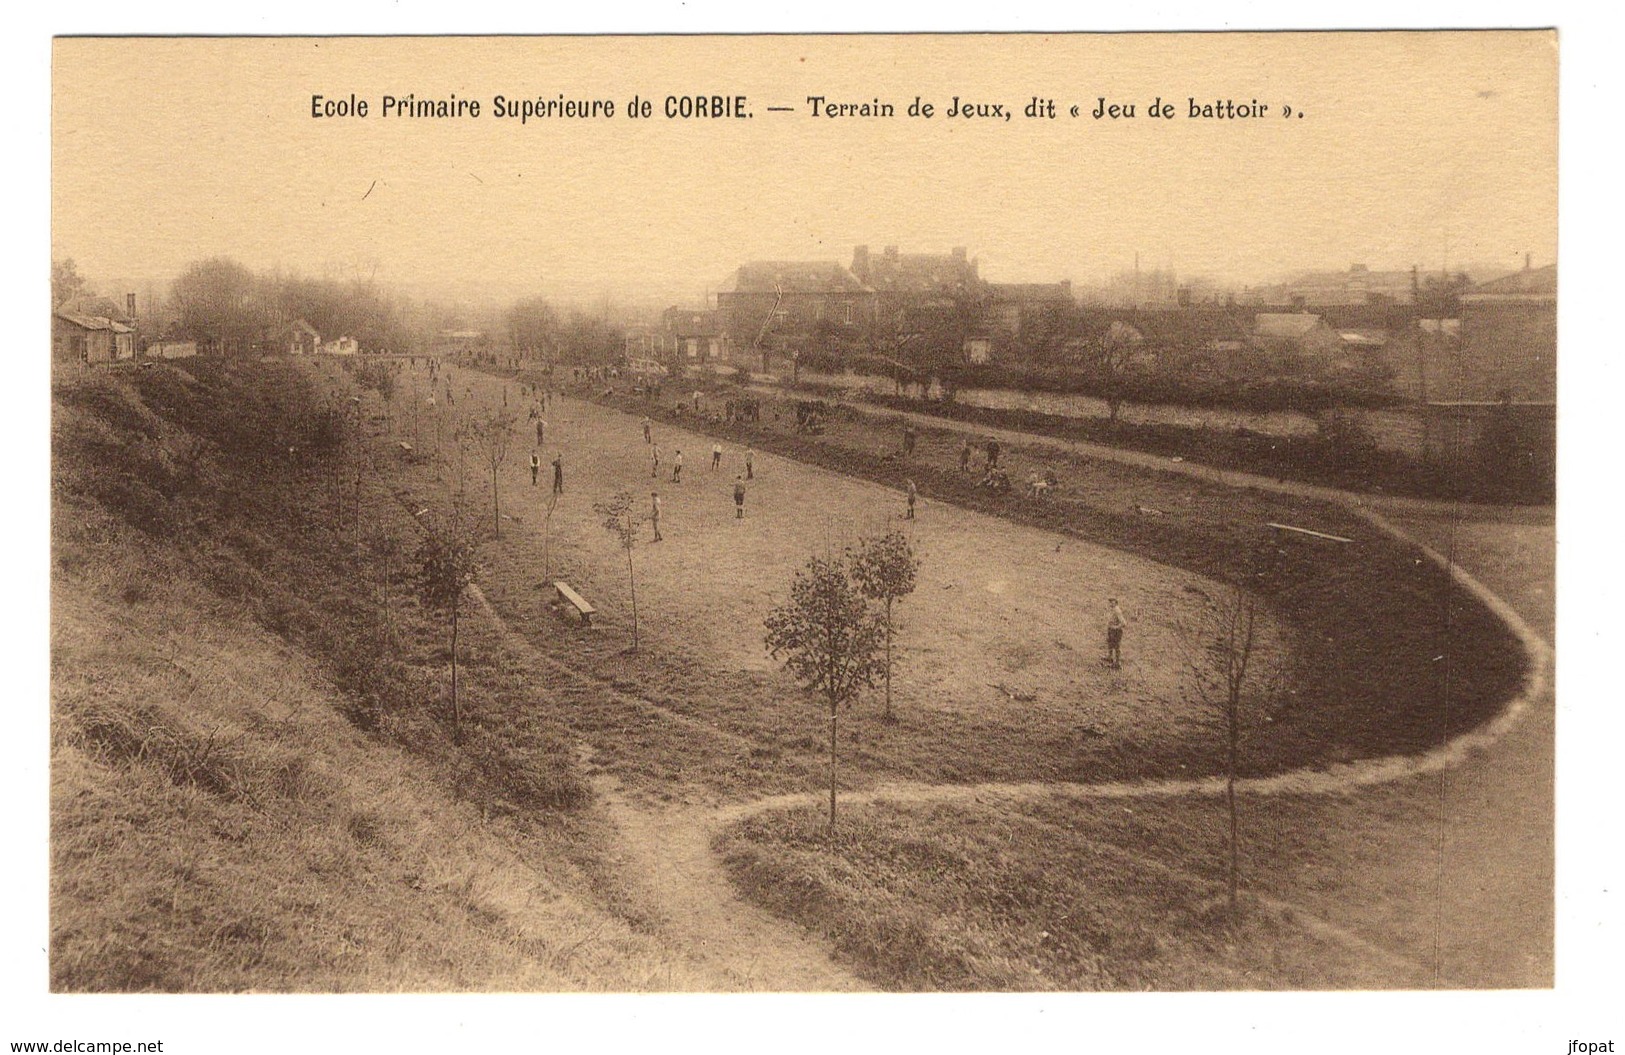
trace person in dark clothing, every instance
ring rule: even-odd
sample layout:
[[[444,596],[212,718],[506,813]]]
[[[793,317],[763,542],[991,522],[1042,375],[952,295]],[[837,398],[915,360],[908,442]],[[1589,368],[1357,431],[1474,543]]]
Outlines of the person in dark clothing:
[[[562,494],[564,489],[564,483],[562,463],[562,452],[559,452],[552,462],[553,474],[553,494]]]
[[[541,462],[540,457],[538,453],[533,452],[530,458],[530,469],[533,487],[538,485]]]
[[[733,495],[736,508],[736,519],[743,518],[745,497],[746,491],[743,476],[736,476],[736,480],[733,491]]]

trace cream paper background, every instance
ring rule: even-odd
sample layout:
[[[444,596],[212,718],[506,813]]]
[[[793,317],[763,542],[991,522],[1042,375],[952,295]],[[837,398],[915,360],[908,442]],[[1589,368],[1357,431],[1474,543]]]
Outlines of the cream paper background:
[[[197,60],[203,41],[48,42],[49,31],[228,28],[237,32],[605,28],[611,16],[589,12],[519,27],[515,14],[295,11],[276,20],[189,7],[137,13],[108,5],[17,34],[16,223],[25,236],[11,276],[27,335],[16,375],[25,386],[44,383],[44,243],[58,246],[97,279],[136,257],[152,275],[219,251],[257,268],[379,262],[381,279],[509,281],[559,297],[591,296],[606,277],[637,276],[674,300],[701,292],[744,258],[847,256],[854,243],[974,247],[999,281],[1085,277],[1099,247],[1142,246],[1148,263],[1217,271],[1230,250],[1200,259],[1201,246],[1228,243],[1260,271],[1403,260],[1471,259],[1470,235],[1548,260],[1556,250],[1556,94],[1551,36],[1482,35],[1453,50],[1439,36],[1073,37],[500,41],[241,41],[229,59]],[[1564,84],[1563,516],[1558,990],[1554,993],[1417,995],[905,998],[63,998],[45,994],[45,731],[45,401],[24,398],[9,493],[33,495],[12,535],[20,602],[7,630],[34,673],[13,698],[18,732],[7,748],[11,860],[0,1039],[168,1037],[170,1051],[553,1050],[1107,1049],[1559,1051],[1570,1037],[1625,1040],[1608,996],[1619,989],[1617,908],[1601,891],[1619,876],[1610,753],[1618,723],[1603,651],[1620,629],[1609,604],[1583,600],[1618,581],[1606,525],[1611,434],[1598,426],[1597,388],[1615,376],[1600,318],[1600,228],[1613,215],[1606,140],[1613,139],[1611,26],[1564,5],[1475,9],[1475,24],[1562,24]],[[896,98],[989,94],[1019,105],[1034,93],[1070,98],[1212,95],[1294,101],[1309,117],[1225,125],[1014,121],[996,126],[833,121],[760,113],[750,122],[514,126],[495,122],[313,122],[300,112],[310,93],[438,92],[470,96],[581,91],[616,99],[703,87],[804,109],[808,92]],[[792,15],[670,7],[609,29],[785,28]],[[1138,26],[1306,25],[1305,13],[1271,4],[1230,14],[1151,12]],[[936,27],[1076,27],[1083,16],[1051,10],[943,14]],[[1449,13],[1397,5],[1362,8],[1359,25],[1460,25]],[[898,28],[868,9],[809,13],[797,28]]]

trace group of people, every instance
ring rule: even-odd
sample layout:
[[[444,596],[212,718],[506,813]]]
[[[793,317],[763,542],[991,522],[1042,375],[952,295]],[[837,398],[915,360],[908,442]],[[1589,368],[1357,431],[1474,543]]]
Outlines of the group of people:
[[[743,471],[736,476],[732,493],[736,511],[736,519],[743,519],[746,494],[746,481],[754,479],[755,452],[748,445],[743,454]],[[653,421],[646,415],[641,422],[642,435],[650,453],[651,479],[659,479],[663,452],[653,434]],[[659,492],[652,490],[649,519],[653,529],[653,541],[662,541],[661,521],[663,510]],[[675,448],[672,457],[670,483],[681,485],[684,457],[681,448]],[[721,468],[724,455],[722,444],[718,442],[712,446],[710,468],[715,471]],[[700,403],[700,393],[696,392],[694,401],[696,410]]]
[[[1106,622],[1106,652],[1102,662],[1110,668],[1121,669],[1121,646],[1128,621],[1117,598],[1109,598]],[[736,519],[743,519],[747,492],[746,481],[754,479],[755,450],[747,445],[743,453],[743,471],[736,475],[732,491]],[[999,467],[1000,447],[995,439],[985,443],[982,486],[1009,488],[1008,475]],[[538,407],[533,407],[531,414],[537,425],[537,450],[530,455],[530,466],[533,486],[538,486],[542,463],[539,449],[544,440],[546,423],[540,412],[553,400],[552,392],[542,392]],[[650,452],[652,479],[659,479],[662,457],[661,447],[655,438],[652,420],[646,416],[640,422],[643,438]],[[663,541],[662,522],[664,512],[660,491],[650,491],[648,519],[653,529],[653,542]],[[918,487],[912,478],[905,481],[905,519],[915,520],[919,496]],[[1053,474],[1039,475],[1035,473],[1028,478],[1029,493],[1040,495],[1055,487],[1057,482]],[[563,455],[561,450],[551,462],[554,495],[563,494]],[[681,449],[673,449],[670,482],[681,485],[684,459]],[[970,471],[974,446],[967,437],[960,450],[960,469]],[[713,471],[721,469],[725,452],[721,442],[712,445],[710,466]],[[910,426],[904,431],[904,454],[912,455],[916,445],[916,431]]]

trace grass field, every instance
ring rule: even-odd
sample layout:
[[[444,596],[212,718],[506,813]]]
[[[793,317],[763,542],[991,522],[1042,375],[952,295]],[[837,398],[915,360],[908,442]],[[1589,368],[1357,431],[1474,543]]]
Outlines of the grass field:
[[[481,586],[511,625],[552,656],[591,667],[660,704],[664,712],[627,716],[617,700],[584,701],[568,720],[599,740],[606,764],[642,772],[652,793],[669,796],[685,780],[722,792],[756,793],[800,789],[823,763],[819,706],[776,668],[762,645],[763,619],[787,594],[790,573],[807,559],[895,526],[908,534],[922,559],[918,588],[901,606],[895,679],[897,722],[883,722],[873,699],[853,709],[848,725],[848,778],[859,784],[883,776],[935,781],[1090,780],[1133,773],[1212,769],[1214,748],[1206,714],[1188,698],[1185,662],[1192,649],[1187,627],[1218,586],[1213,580],[1146,559],[928,499],[909,522],[898,490],[758,452],[743,519],[736,519],[730,489],[742,469],[743,446],[729,443],[720,469],[710,469],[711,441],[665,424],[654,434],[664,456],[658,479],[636,418],[572,398],[550,411],[544,462],[562,451],[567,482],[542,538],[551,488],[528,481],[528,442],[502,472],[504,532],[491,546]],[[592,502],[620,489],[663,497],[662,543],[645,527],[634,553],[642,649],[632,654],[626,558],[592,510]],[[1122,670],[1103,665],[1106,600],[1118,596],[1133,622]],[[548,607],[553,578],[565,578],[601,610],[589,632]],[[445,481],[428,481],[425,468],[409,504],[443,502]],[[472,376],[472,397],[500,402],[500,381]],[[686,459],[681,483],[673,483],[669,466],[679,448]]]

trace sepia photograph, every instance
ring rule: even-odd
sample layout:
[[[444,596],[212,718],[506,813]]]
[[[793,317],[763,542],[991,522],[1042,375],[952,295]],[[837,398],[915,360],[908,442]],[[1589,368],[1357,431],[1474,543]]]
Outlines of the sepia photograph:
[[[1552,991],[1557,979],[1558,32],[1486,31],[468,36],[57,36],[50,42],[49,723],[43,986],[52,994],[1075,994]]]

